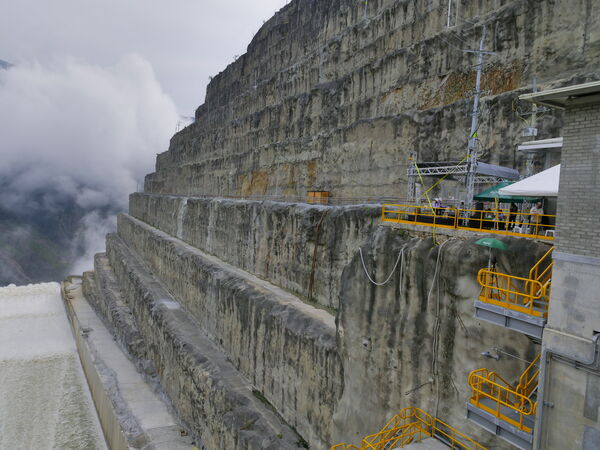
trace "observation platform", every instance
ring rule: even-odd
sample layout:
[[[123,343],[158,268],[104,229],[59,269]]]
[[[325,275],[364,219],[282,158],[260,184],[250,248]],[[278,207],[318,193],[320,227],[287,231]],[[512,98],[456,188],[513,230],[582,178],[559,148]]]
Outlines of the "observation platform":
[[[487,233],[521,237],[551,241],[555,238],[555,215],[523,213],[512,214],[508,209],[483,210],[475,209],[467,209],[452,207],[434,207],[423,205],[395,204],[383,204],[381,217],[383,222],[417,225],[439,229],[463,230],[469,232]]]
[[[531,450],[533,442],[533,432],[524,431],[512,425],[507,421],[498,417],[488,412],[481,407],[479,407],[467,402],[467,418],[471,421],[493,434],[522,450]],[[499,412],[502,416],[510,418],[515,421],[519,421],[519,414],[510,408],[504,406],[500,406]],[[527,416],[523,421],[523,425],[533,430],[535,416]],[[495,401],[489,399],[482,399],[479,406],[485,406],[491,409],[496,407]]]

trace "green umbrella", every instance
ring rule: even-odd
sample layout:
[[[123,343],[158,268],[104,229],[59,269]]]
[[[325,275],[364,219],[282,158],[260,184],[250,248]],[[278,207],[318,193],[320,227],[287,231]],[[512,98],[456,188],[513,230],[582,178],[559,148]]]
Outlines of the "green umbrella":
[[[492,268],[491,267],[492,256],[491,249],[494,248],[500,250],[508,250],[508,246],[503,242],[497,239],[493,238],[481,238],[474,242],[476,244],[482,246],[488,247],[488,269]]]
[[[474,242],[475,244],[491,248],[493,248],[501,250],[508,250],[508,246],[503,242],[497,239],[493,238],[485,237],[487,238],[481,238]]]

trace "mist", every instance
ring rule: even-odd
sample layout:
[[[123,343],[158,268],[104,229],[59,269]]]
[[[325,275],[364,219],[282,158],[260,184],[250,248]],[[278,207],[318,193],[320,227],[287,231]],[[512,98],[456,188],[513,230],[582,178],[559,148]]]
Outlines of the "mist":
[[[51,223],[58,229],[48,235],[66,253],[73,274],[92,269],[92,254],[103,250],[105,233],[115,229],[115,213],[126,210],[128,194],[142,187],[144,175],[152,171],[156,153],[167,150],[170,136],[174,133],[179,119],[174,103],[163,91],[150,64],[140,56],[129,55],[110,66],[98,66],[73,58],[60,58],[44,64],[35,61],[23,62],[0,71],[0,130],[2,138],[0,145],[0,205],[4,229],[15,224],[29,227],[32,221],[38,224],[38,235]]]

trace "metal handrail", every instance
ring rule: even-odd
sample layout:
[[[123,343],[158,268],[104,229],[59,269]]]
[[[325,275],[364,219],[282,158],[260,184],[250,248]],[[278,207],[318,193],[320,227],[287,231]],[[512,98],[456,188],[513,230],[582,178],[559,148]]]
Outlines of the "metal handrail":
[[[529,397],[518,392],[495,372],[490,372],[484,368],[472,371],[469,375],[468,381],[472,391],[470,402],[477,407],[517,427],[521,430],[529,433],[533,430],[524,424],[524,417],[535,414],[537,403],[532,401]],[[502,412],[501,406],[508,408],[516,413],[519,417],[519,421],[517,421]],[[481,398],[486,398],[491,399],[496,406],[492,408],[481,402]],[[497,382],[498,379],[502,380],[503,385]]]
[[[493,210],[482,210],[458,208],[450,206],[435,207],[427,205],[393,204],[382,204],[382,221],[389,222],[413,224],[444,228],[457,229],[514,236],[519,236],[549,240],[553,240],[555,236],[546,236],[545,230],[555,230],[555,224],[542,224],[542,218],[546,217],[555,221],[556,215],[544,214],[520,213],[516,214],[521,220],[511,220],[515,215],[508,210],[497,209]],[[531,234],[527,231],[531,229]]]
[[[485,303],[495,304],[519,312],[538,317],[547,317],[549,297],[546,295],[547,291],[547,285],[543,285],[537,280],[510,275],[484,268],[478,272],[477,279],[482,288],[480,293],[479,300]],[[524,289],[520,290],[515,286],[522,285]],[[538,308],[534,310],[534,306]]]
[[[539,273],[539,269],[543,262],[545,262],[547,258],[549,258],[555,247],[551,247],[534,265],[530,270],[529,275],[529,279],[540,280],[544,276],[553,265],[553,261],[551,261],[549,265],[543,270],[541,274]]]
[[[342,443],[332,446],[330,450],[381,450],[393,448],[401,448],[414,441],[417,434],[420,439],[424,436],[442,439],[454,449],[475,450],[486,450],[486,448],[444,422],[415,407],[409,407],[403,409],[397,414],[377,433],[365,437],[361,442],[360,448],[350,444]]]
[[[539,362],[541,354],[541,352],[529,365],[522,374],[519,379],[519,383],[516,388],[516,391],[528,397],[530,396],[537,386],[539,373],[540,372],[539,367],[535,370],[536,366]]]

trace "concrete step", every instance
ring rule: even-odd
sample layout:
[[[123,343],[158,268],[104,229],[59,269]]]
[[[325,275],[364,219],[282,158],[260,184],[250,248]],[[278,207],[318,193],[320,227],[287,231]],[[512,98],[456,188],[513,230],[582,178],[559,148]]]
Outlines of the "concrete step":
[[[130,196],[130,215],[170,235],[178,238],[206,253],[216,255],[222,260],[292,292],[313,304],[321,305],[326,308],[337,309],[340,290],[340,277],[345,267],[352,259],[357,249],[380,222],[381,208],[377,205],[364,205],[330,206],[280,202],[136,193]]]
[[[83,273],[82,291],[89,303],[117,339],[118,343],[134,358],[144,359],[142,340],[138,327],[129,307],[122,297],[118,283],[105,254],[96,254],[94,260],[94,272],[87,272]]]
[[[343,391],[341,362],[338,354],[334,316],[326,311],[308,305],[289,292],[203,252],[161,231],[127,215],[120,215],[118,223],[119,236],[148,266],[152,273],[198,323],[200,328],[225,352],[238,370],[245,375],[288,422],[312,444],[325,446],[330,442],[333,412]],[[117,239],[111,236],[108,241],[108,248]]]
[[[245,448],[294,449],[301,448],[302,440],[280,417],[253,386],[238,371],[223,352],[206,335],[199,326],[144,265],[137,255],[117,236],[109,235],[107,242],[107,252],[111,266],[120,284],[124,298],[135,316],[149,356],[153,361],[162,387],[184,422],[200,437],[202,444],[209,448]]]

